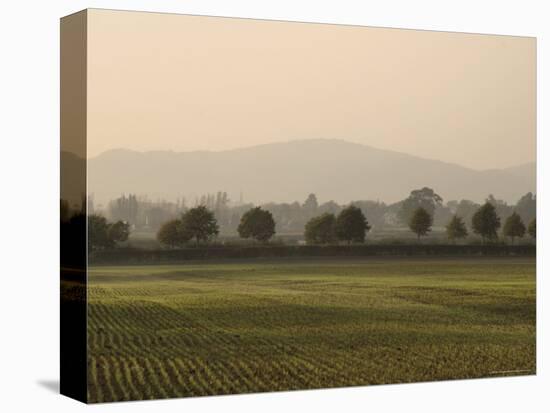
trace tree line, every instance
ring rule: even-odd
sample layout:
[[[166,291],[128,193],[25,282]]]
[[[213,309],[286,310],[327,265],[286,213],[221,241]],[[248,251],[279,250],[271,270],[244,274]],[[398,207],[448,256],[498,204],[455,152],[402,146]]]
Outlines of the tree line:
[[[354,205],[363,211],[373,229],[391,229],[407,227],[412,213],[418,206],[422,206],[432,217],[434,226],[441,227],[445,226],[455,214],[463,218],[469,226],[472,216],[483,205],[467,199],[445,201],[430,188],[421,188],[411,191],[409,196],[402,200],[391,204],[373,200],[356,200],[344,205],[331,200],[321,203],[315,194],[309,194],[303,202],[278,203],[270,202],[257,205],[240,201],[234,203],[224,191],[195,198],[194,202],[188,202],[182,197],[175,202],[160,200],[154,201],[134,195],[123,195],[109,202],[106,208],[89,202],[88,209],[89,213],[95,213],[105,216],[113,222],[120,220],[129,223],[132,230],[156,233],[162,224],[173,219],[179,219],[183,213],[190,208],[202,205],[214,213],[221,234],[236,234],[243,214],[252,208],[259,206],[271,213],[277,224],[278,234],[302,234],[306,224],[311,218],[327,213],[338,214],[349,205]],[[514,204],[509,204],[490,195],[485,200],[495,206],[498,215],[503,220],[516,211],[525,223],[530,222],[536,215],[536,197],[530,192],[523,196]]]
[[[64,199],[60,199],[60,230],[62,241],[62,249],[69,250],[79,250],[79,245],[73,245],[76,241],[85,237],[83,234],[87,234],[87,242],[88,252],[92,252],[97,250],[114,248],[118,243],[127,241],[130,233],[130,227],[129,223],[121,220],[110,222],[103,216],[98,214],[93,214],[87,215],[86,206],[86,198],[84,197],[80,206],[71,208],[68,201]]]
[[[444,227],[449,240],[454,243],[472,233],[480,236],[483,243],[497,241],[500,229],[503,236],[510,238],[511,242],[528,234],[536,238],[536,197],[531,193],[526,193],[513,208],[490,195],[482,206],[469,201],[450,201],[444,208],[442,199],[431,187],[412,190],[407,198],[391,206],[392,211],[388,220],[392,221],[391,217],[402,226],[404,225],[420,239],[430,233],[435,222]],[[381,203],[369,201],[355,201],[343,207],[331,201],[320,205],[315,195],[311,193],[299,208],[301,212],[297,221],[302,226],[299,230],[308,244],[362,243],[371,229],[376,226],[368,217],[379,216],[381,210],[388,209]],[[199,245],[209,243],[220,234],[221,226],[219,216],[229,209],[227,193],[219,193],[215,196],[202,197],[200,201],[206,203],[187,208],[184,201],[178,201],[178,217],[162,220],[156,233],[157,240],[164,246],[176,248],[191,244]],[[135,218],[138,214],[140,202],[135,196],[122,197],[111,204],[116,206],[118,212],[117,219],[110,222],[101,214],[93,213],[88,217],[89,238],[88,245],[90,251],[113,248],[117,243],[125,242],[134,226],[123,217],[125,208]],[[238,221],[235,225],[236,232],[242,239],[251,239],[264,243],[270,241],[281,226],[285,229],[285,224],[280,222],[281,217],[271,203],[258,206],[246,204],[239,207]],[[67,205],[62,201],[61,209],[62,221],[67,221]],[[449,209],[446,214],[442,214],[441,208]]]
[[[305,225],[304,236],[306,243],[313,244],[364,243],[367,235],[371,227],[361,209],[354,205],[348,205],[337,214],[325,213],[310,219]],[[184,247],[190,243],[198,245],[207,243],[219,234],[219,228],[214,213],[204,206],[197,206],[182,214],[180,219],[171,220],[163,224],[157,234],[157,239],[162,245],[172,248]],[[271,212],[259,207],[254,207],[244,213],[238,227],[239,236],[244,239],[252,239],[266,244],[275,234],[275,221]],[[485,202],[473,215],[471,222],[473,232],[481,237],[483,243],[491,242],[498,239],[498,233],[501,223],[494,206],[489,202]],[[514,212],[505,220],[501,235],[511,238],[513,244],[516,238],[522,238],[527,232],[531,237],[536,238],[536,219],[531,220],[527,228],[518,213]],[[419,206],[412,211],[408,224],[410,230],[420,239],[431,231],[433,223],[433,217],[425,207]],[[447,236],[453,243],[467,236],[468,230],[462,217],[455,214],[445,227]]]
[[[157,233],[157,240],[162,244],[168,247],[173,248],[182,247],[191,242],[197,245],[208,242],[219,234],[219,226],[213,211],[209,210],[205,205],[199,205],[183,213],[179,219],[170,220],[163,224]],[[271,213],[259,207],[254,207],[243,214],[238,227],[238,232],[241,237],[246,239],[250,238],[260,242],[268,242],[275,234],[275,222]]]
[[[366,234],[371,228],[360,209],[352,205],[343,210],[338,216],[328,213],[323,214],[310,220],[305,226],[305,238],[307,243],[314,244],[332,244],[339,241],[354,242],[364,242]],[[473,232],[481,237],[484,244],[498,239],[498,231],[501,225],[500,219],[496,212],[496,208],[491,203],[487,202],[473,214],[471,224]],[[515,239],[524,237],[527,232],[532,238],[536,238],[536,217],[526,227],[518,213],[513,212],[505,221],[502,231],[502,236],[510,238],[513,245]],[[417,207],[409,217],[408,228],[420,239],[431,231],[433,223],[433,216],[423,207]],[[465,238],[468,234],[468,230],[462,217],[455,213],[445,227],[447,238],[453,242]]]

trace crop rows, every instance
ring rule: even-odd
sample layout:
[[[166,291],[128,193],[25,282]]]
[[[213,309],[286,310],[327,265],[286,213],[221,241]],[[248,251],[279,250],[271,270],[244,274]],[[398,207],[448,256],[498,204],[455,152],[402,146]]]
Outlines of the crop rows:
[[[88,311],[88,396],[90,402],[100,402],[362,385],[505,375],[509,370],[520,370],[520,374],[531,374],[535,369],[534,265],[530,260],[504,261],[496,264],[470,262],[468,266],[447,262],[442,264],[402,263],[348,265],[324,263],[322,267],[294,263],[275,266],[266,264],[145,267],[97,267],[90,275]]]

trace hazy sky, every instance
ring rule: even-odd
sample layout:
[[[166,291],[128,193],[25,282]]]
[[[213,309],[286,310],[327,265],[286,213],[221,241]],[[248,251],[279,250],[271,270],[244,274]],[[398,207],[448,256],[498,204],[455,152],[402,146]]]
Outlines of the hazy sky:
[[[536,39],[526,38],[343,26],[187,16],[168,14],[90,10],[88,20],[88,156],[94,156],[108,149],[123,148],[138,150],[222,150],[273,142],[317,138],[336,138],[482,169],[511,166],[535,160]]]

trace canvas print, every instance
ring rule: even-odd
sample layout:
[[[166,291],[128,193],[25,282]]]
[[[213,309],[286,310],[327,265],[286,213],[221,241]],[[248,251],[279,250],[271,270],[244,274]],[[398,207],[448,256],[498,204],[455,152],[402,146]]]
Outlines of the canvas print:
[[[61,393],[91,403],[526,375],[536,374],[536,38],[90,9],[61,19]]]

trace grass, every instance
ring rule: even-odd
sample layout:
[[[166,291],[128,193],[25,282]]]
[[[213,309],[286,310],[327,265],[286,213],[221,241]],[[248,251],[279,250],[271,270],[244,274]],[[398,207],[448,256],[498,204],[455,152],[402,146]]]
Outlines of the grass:
[[[535,367],[535,259],[458,259],[334,261],[327,260],[232,263],[204,263],[194,265],[93,267],[90,272],[88,292],[89,402],[97,402],[347,386],[500,376],[512,374],[534,374]]]

